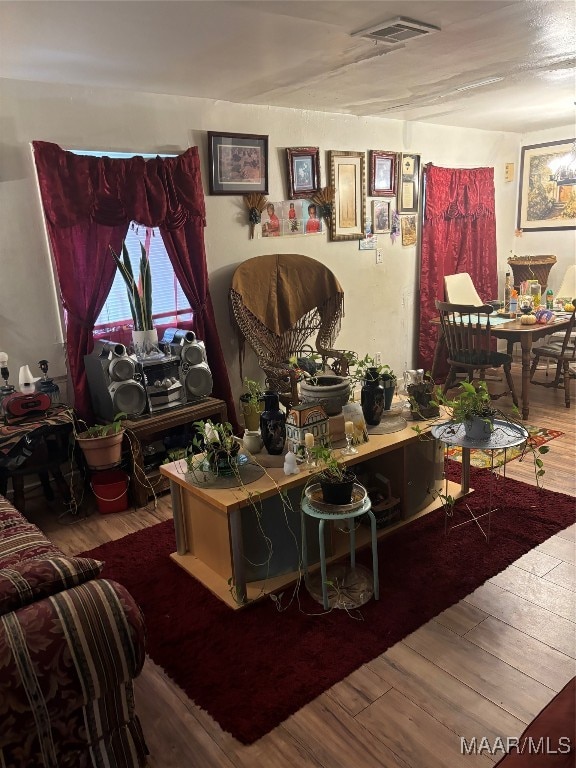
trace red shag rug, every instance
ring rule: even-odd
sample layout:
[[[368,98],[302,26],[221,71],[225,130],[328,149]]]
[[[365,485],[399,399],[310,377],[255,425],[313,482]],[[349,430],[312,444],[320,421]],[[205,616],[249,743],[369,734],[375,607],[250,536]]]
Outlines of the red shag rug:
[[[267,597],[236,612],[224,604],[168,557],[175,549],[172,521],[166,521],[84,553],[105,561],[104,576],[123,583],[139,603],[146,617],[149,656],[201,707],[238,740],[246,744],[254,742],[313,699],[468,594],[537,545],[575,521],[575,499],[570,496],[546,491],[509,479],[496,481],[496,498],[505,504],[505,510],[492,514],[491,537],[488,546],[473,523],[444,536],[444,513],[440,509],[397,530],[379,543],[380,601],[372,600],[352,616],[340,609],[324,614],[320,605],[312,600],[302,584],[297,599],[288,604],[292,590],[285,588],[280,604]],[[476,492],[466,498],[471,507],[484,511],[490,472],[471,468],[471,483]],[[459,479],[460,465],[447,461],[449,476]],[[357,559],[370,567],[370,552],[364,548]]]

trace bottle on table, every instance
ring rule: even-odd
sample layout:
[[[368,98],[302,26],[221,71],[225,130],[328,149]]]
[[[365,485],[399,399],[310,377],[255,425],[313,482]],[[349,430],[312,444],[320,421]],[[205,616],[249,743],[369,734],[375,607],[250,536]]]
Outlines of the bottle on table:
[[[512,288],[511,277],[510,272],[506,272],[505,278],[504,295],[504,311],[509,313],[510,309],[510,303]]]
[[[546,309],[548,309],[552,310],[554,307],[554,296],[553,291],[552,289],[548,289],[546,293]]]

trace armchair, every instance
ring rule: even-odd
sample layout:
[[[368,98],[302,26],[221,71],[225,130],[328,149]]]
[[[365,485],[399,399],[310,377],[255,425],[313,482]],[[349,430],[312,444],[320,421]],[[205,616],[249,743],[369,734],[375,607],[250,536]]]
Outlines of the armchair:
[[[294,404],[299,403],[298,386],[298,373],[289,363],[289,358],[298,353],[312,341],[325,366],[331,361],[331,368],[337,375],[348,375],[348,358],[345,351],[332,349],[339,331],[343,310],[344,292],[334,274],[321,263],[307,256],[296,254],[276,254],[258,256],[243,262],[235,271],[230,292],[232,311],[239,330],[240,346],[240,365],[243,358],[245,340],[254,349],[260,366],[266,375],[268,387],[279,393],[283,402]]]

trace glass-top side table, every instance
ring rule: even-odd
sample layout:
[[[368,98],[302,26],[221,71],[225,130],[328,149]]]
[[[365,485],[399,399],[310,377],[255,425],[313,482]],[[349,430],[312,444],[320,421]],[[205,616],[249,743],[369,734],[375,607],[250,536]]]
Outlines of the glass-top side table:
[[[321,580],[321,591],[324,610],[328,610],[332,602],[332,607],[341,607],[346,608],[357,607],[365,602],[373,594],[375,600],[379,599],[377,536],[376,520],[372,511],[370,498],[366,496],[361,505],[355,509],[349,509],[331,512],[326,509],[319,509],[307,498],[303,499],[301,505],[302,513],[308,516],[319,520],[318,528]],[[324,529],[325,522],[330,520],[339,522],[348,520],[350,545],[350,568],[344,579],[348,578],[350,572],[359,571],[359,580],[355,583],[342,583],[342,595],[336,597],[335,601],[329,600],[327,567],[326,563]],[[356,565],[355,519],[365,514],[369,516],[371,528],[371,534],[373,577],[373,593],[366,588],[364,569]],[[305,581],[310,592],[314,597],[314,590],[310,588],[307,557],[306,526],[303,520],[302,529],[302,556]]]
[[[461,484],[463,493],[467,493],[470,489],[470,449],[489,451],[491,456],[490,472],[494,475],[494,462],[496,451],[504,450],[504,461],[502,467],[502,473],[504,480],[506,476],[506,468],[507,450],[525,443],[529,437],[526,429],[520,425],[503,420],[495,419],[494,428],[488,439],[478,440],[467,437],[462,423],[445,422],[432,427],[431,432],[434,438],[444,443],[446,447],[451,446],[457,446],[462,448],[462,473]],[[472,519],[448,527],[448,520],[452,515],[452,510],[444,503],[446,534],[453,529],[475,521],[485,538],[489,542],[490,530],[490,516],[492,511],[493,483],[489,483],[489,498],[487,511],[477,516],[466,503],[466,507]],[[485,517],[489,518],[486,532],[482,527],[479,520]],[[448,487],[446,478],[446,496]]]

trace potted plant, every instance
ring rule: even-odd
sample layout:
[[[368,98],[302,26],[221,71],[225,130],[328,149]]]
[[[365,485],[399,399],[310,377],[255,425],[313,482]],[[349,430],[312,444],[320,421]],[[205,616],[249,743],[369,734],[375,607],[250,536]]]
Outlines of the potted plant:
[[[446,408],[450,415],[450,421],[455,424],[463,424],[466,436],[475,440],[488,440],[494,428],[494,421],[497,411],[494,406],[485,381],[473,383],[465,381],[461,383],[457,394],[453,398],[449,398],[437,389],[436,402]]]
[[[152,314],[152,287],[150,263],[144,244],[140,243],[141,254],[138,283],[135,279],[127,247],[124,241],[122,245],[122,256],[118,256],[110,246],[111,252],[120,273],[126,284],[128,298],[134,326],[133,334],[133,340],[136,352],[140,356],[158,352],[158,337],[153,325]]]
[[[351,503],[354,483],[356,479],[355,473],[339,460],[329,447],[317,443],[309,450],[316,464],[318,471],[313,474],[311,478],[318,482],[321,487],[324,503],[339,505],[347,505]]]
[[[360,359],[356,358],[354,372],[352,376],[354,382],[362,383],[361,394],[361,404],[365,420],[368,425],[376,426],[380,423],[384,410],[390,410],[394,393],[396,388],[396,376],[388,364],[377,363],[374,357],[367,355]]]
[[[258,382],[245,377],[244,382],[245,392],[240,396],[240,400],[242,412],[246,429],[252,432],[259,430],[260,419],[260,415],[264,408],[263,397],[264,390]]]
[[[443,425],[449,435],[451,430],[455,430],[460,424],[464,425],[465,433],[469,438],[480,442],[489,440],[494,428],[495,420],[511,425],[523,426],[518,417],[518,409],[514,406],[512,415],[495,407],[485,381],[471,383],[464,380],[455,396],[447,397],[438,386],[435,392],[435,398],[432,402],[443,409],[443,415],[447,415],[450,420]],[[535,476],[538,486],[544,473],[542,456],[549,452],[548,446],[535,446],[528,436],[525,450],[529,451],[532,455],[534,463]],[[420,426],[416,425],[413,429],[421,434]]]
[[[192,454],[187,457],[187,465],[190,472],[206,468],[214,474],[230,474],[234,472],[237,466],[237,458],[240,448],[240,441],[233,433],[233,429],[230,422],[214,423],[210,420],[201,420],[192,423],[197,432],[192,441],[192,446],[203,454],[199,461],[196,454]]]
[[[115,417],[113,422],[108,424],[99,424],[86,428],[83,432],[75,434],[75,439],[83,453],[89,469],[100,470],[111,468],[119,465],[121,461],[122,445],[124,430],[122,422],[128,415],[120,411]]]
[[[412,382],[407,384],[406,391],[409,397],[410,407],[413,419],[415,420],[435,418],[439,416],[439,406],[435,399],[435,383],[428,373],[423,375],[423,380],[419,382]]]

